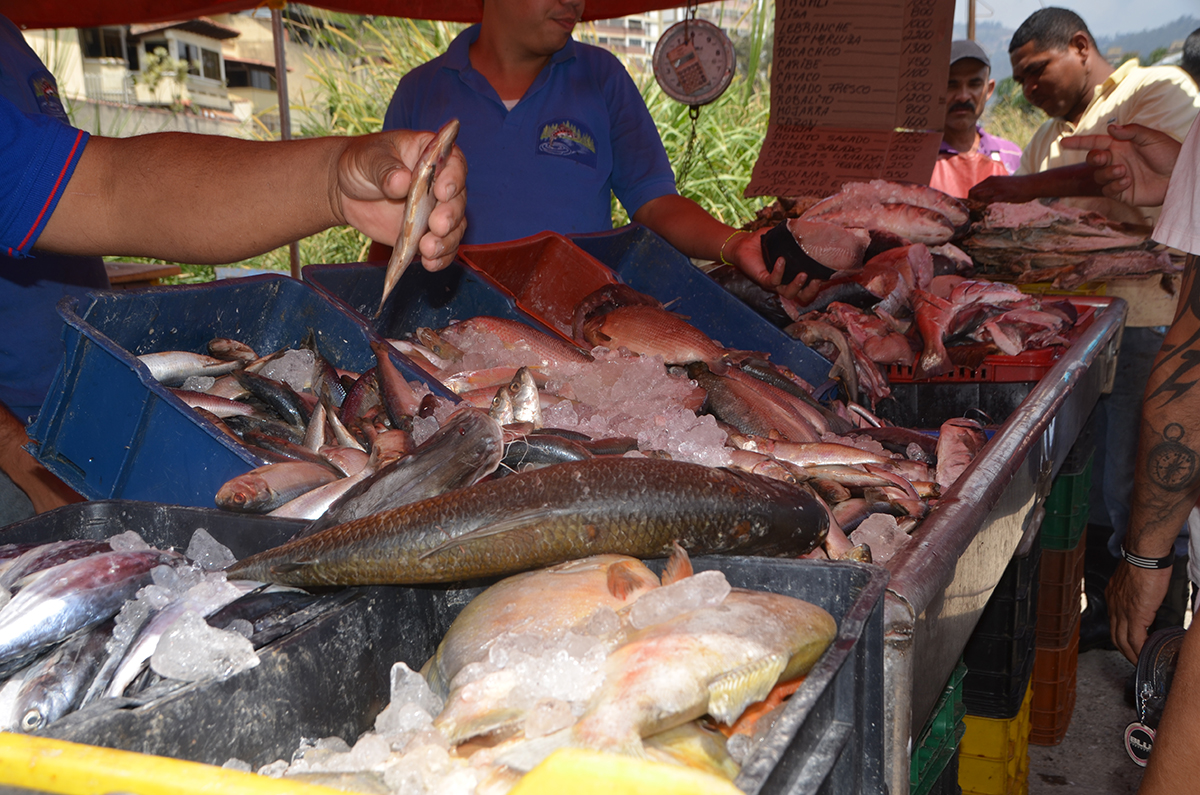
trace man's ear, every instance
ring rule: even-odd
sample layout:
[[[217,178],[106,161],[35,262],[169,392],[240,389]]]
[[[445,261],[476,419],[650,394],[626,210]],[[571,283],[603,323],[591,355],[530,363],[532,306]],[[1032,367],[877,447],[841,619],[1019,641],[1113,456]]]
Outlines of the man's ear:
[[[983,94],[982,103],[985,106],[994,92],[996,85],[996,81],[990,78]]]
[[[1073,52],[1079,55],[1082,60],[1086,60],[1093,49],[1089,36],[1084,31],[1077,31],[1071,38],[1069,48]]]

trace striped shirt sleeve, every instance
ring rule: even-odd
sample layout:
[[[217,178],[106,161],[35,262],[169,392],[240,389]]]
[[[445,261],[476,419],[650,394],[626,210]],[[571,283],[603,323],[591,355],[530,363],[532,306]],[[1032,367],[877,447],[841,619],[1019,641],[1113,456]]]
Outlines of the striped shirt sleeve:
[[[0,98],[0,181],[5,187],[0,202],[0,250],[12,257],[28,256],[58,203],[86,145],[88,134],[69,126],[50,116],[22,113],[7,99]]]

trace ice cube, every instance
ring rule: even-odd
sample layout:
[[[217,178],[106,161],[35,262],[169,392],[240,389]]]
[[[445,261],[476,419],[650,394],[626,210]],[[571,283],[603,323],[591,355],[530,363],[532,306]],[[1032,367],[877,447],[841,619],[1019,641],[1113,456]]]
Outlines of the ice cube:
[[[208,391],[214,386],[216,379],[210,376],[194,375],[185,379],[181,387],[183,390],[203,393]]]
[[[744,766],[754,751],[756,744],[749,736],[743,733],[738,733],[729,737],[726,743],[726,749],[732,759],[740,766]]]
[[[589,617],[580,630],[584,634],[596,637],[603,637],[615,632],[620,628],[620,619],[612,608],[603,606],[596,609]]]
[[[305,349],[287,351],[282,355],[264,365],[258,373],[264,377],[285,383],[296,391],[311,390],[315,371],[315,356],[312,350]]]
[[[228,631],[236,633],[248,639],[252,638],[254,631],[253,623],[245,619],[237,618],[232,620],[223,628]]]
[[[154,583],[172,594],[177,596],[183,594],[202,580],[202,572],[196,567],[188,565],[179,566],[161,565],[152,569],[151,573]]]
[[[334,735],[317,740],[314,747],[341,753],[349,752],[352,748],[342,737]]]
[[[344,761],[346,765],[345,770],[350,771],[372,769],[387,762],[391,754],[390,744],[383,738],[372,732],[367,732],[360,737],[346,756]]]
[[[629,617],[632,626],[639,629],[664,622],[684,613],[721,604],[730,591],[730,585],[721,571],[705,571],[686,578],[672,584],[648,591],[640,596],[630,608]]]
[[[127,531],[108,538],[109,544],[113,551],[138,551],[150,549],[150,545],[145,542],[139,534],[134,531]]]
[[[417,704],[406,701],[394,701],[376,716],[375,731],[390,738],[431,725],[433,718],[431,714]]]
[[[867,544],[871,550],[872,562],[881,565],[891,559],[897,551],[911,541],[911,537],[899,528],[896,518],[890,514],[876,513],[865,518],[849,536],[851,543],[856,545]]]
[[[162,677],[187,681],[196,681],[216,677],[228,677],[238,672],[258,665],[259,659],[248,639],[236,633],[212,628],[200,616],[189,610],[164,633],[151,659],[151,668]]]
[[[258,769],[257,774],[263,776],[278,778],[282,776],[287,770],[289,766],[288,762],[282,759],[278,760],[263,766]]]
[[[394,664],[390,673],[390,696],[392,704],[412,703],[432,715],[438,714],[444,706],[442,699],[433,693],[424,677],[419,673],[412,670],[408,665],[401,661]]]
[[[203,528],[199,528],[193,534],[186,551],[186,556],[206,571],[222,570],[237,560],[231,551],[222,544],[218,542]]]
[[[231,758],[221,765],[222,768],[246,772],[252,772],[252,766],[247,762],[237,758]]]

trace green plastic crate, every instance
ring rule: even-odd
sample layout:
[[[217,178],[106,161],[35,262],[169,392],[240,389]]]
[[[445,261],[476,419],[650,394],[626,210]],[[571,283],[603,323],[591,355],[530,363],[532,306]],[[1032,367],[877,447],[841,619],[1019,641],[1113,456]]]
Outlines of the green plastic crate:
[[[964,717],[967,712],[962,700],[962,683],[967,671],[966,665],[960,661],[945,688],[930,718],[922,732],[912,756],[910,767],[910,795],[926,795],[936,783],[949,762],[956,754],[965,730]]]
[[[1048,513],[1043,520],[1040,532],[1040,543],[1043,550],[1060,551],[1069,551],[1075,549],[1079,542],[1083,532],[1087,525],[1089,513],[1086,506],[1070,516],[1053,516]]]
[[[1091,482],[1093,455],[1089,453],[1083,466],[1076,471],[1070,471],[1066,464],[1055,479],[1050,492],[1046,499],[1045,506],[1047,516],[1069,517],[1087,509]]]

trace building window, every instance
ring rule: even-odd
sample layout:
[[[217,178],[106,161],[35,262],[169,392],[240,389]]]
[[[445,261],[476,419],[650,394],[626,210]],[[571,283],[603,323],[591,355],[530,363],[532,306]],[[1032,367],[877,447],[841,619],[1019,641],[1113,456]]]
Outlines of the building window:
[[[84,57],[89,58],[114,58],[125,59],[125,54],[122,39],[121,30],[117,28],[86,28],[79,31],[80,39]]]
[[[225,63],[227,86],[231,88],[252,88],[276,91],[276,85],[273,73],[266,69],[235,62],[229,62]]]
[[[609,36],[598,36],[597,43],[601,45],[609,44]]]
[[[220,65],[220,57],[217,52],[200,47],[196,45],[180,41],[178,42],[180,58],[189,62],[188,74],[202,76],[208,79],[221,80]]]
[[[641,20],[631,19],[628,22],[628,29],[635,31],[641,31],[643,28]]]
[[[628,46],[635,48],[642,48],[642,40],[639,38],[628,38]]]

